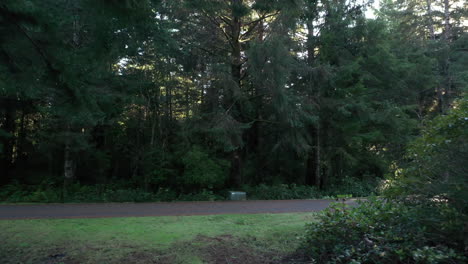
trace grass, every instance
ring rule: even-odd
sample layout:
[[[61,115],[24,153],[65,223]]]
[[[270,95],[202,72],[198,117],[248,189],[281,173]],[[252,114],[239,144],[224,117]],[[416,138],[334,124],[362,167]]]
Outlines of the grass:
[[[296,213],[289,214],[228,215],[122,218],[78,219],[20,220],[0,220],[0,241],[0,263],[139,263],[268,263],[276,261],[291,253],[297,248],[303,233],[305,223],[312,221],[314,213]]]

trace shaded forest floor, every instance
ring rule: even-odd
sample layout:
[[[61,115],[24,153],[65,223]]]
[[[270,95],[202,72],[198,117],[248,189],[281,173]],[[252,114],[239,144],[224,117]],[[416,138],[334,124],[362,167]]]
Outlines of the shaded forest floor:
[[[296,213],[292,214],[223,215],[199,216],[186,216],[127,218],[26,220],[8,220],[0,221],[0,227],[3,231],[0,235],[0,239],[4,242],[0,247],[0,263],[14,263],[66,264],[83,263],[277,263],[296,263],[291,259],[303,236],[305,224],[314,220],[314,213]]]

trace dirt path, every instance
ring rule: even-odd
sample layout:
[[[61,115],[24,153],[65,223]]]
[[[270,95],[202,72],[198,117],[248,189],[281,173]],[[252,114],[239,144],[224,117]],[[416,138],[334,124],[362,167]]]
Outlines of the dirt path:
[[[181,202],[159,203],[107,203],[85,204],[52,204],[30,205],[0,205],[0,220],[13,219],[40,219],[63,218],[91,218],[116,217],[168,216],[208,215],[219,214],[247,214],[270,213],[286,213],[320,211],[328,207],[334,200],[269,200],[267,201],[247,201],[203,202]],[[356,199],[349,199],[344,203],[353,205],[356,203]]]

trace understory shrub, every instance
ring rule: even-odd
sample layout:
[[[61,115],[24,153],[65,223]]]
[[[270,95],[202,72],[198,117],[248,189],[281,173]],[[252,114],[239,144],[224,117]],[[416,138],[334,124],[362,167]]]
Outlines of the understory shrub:
[[[279,199],[277,200],[298,199],[310,199],[333,198],[345,195],[349,197],[366,197],[371,195],[378,194],[377,187],[379,183],[378,179],[367,180],[363,180],[347,177],[340,181],[325,189],[320,189],[314,186],[310,186],[291,184],[268,185],[262,184],[255,186],[244,186],[242,190],[246,191],[249,199],[264,200]]]
[[[282,184],[269,186],[270,185],[261,184],[256,186],[244,186],[242,189],[247,192],[248,199],[261,200],[276,200],[299,199],[306,199],[321,198],[322,195],[319,189],[313,186],[307,186],[291,184],[291,185]]]
[[[350,195],[353,197],[365,197],[379,194],[378,187],[380,183],[381,179],[374,177],[368,177],[363,179],[359,179],[351,177],[345,177],[339,181],[326,189],[325,192],[327,196],[336,196],[345,194],[346,195]]]
[[[387,196],[396,198],[409,195],[415,195],[420,199],[435,199],[444,200],[449,203],[461,213],[468,214],[468,166],[466,165],[468,160],[468,97],[454,102],[454,108],[450,110],[448,114],[439,116],[431,120],[426,120],[421,136],[412,142],[409,146],[406,156],[407,162],[395,171],[395,177],[389,179],[387,188],[384,191]]]
[[[229,165],[227,161],[211,157],[208,153],[201,148],[195,146],[181,158],[184,165],[184,170],[183,177],[181,177],[180,183],[185,187],[191,190],[195,190],[208,189],[212,190],[223,186],[227,177]]]
[[[0,191],[0,201],[14,203],[21,202],[32,203],[36,202],[47,203],[72,202],[76,203],[83,202],[157,202],[180,201],[207,201],[222,200],[226,197],[207,190],[203,190],[196,192],[186,194],[180,193],[168,188],[160,188],[153,192],[146,191],[142,189],[128,188],[117,188],[114,186],[95,185],[91,186],[75,184],[70,187],[66,197],[62,198],[62,188],[58,187],[50,187],[46,189],[40,186],[14,185],[8,185],[3,187]]]
[[[467,260],[463,230],[466,222],[466,217],[444,203],[412,203],[373,199],[369,200],[354,208],[347,208],[342,204],[337,204],[319,214],[318,220],[308,225],[303,247],[306,256],[314,263],[429,263],[466,263]]]
[[[201,188],[190,189],[186,192],[182,192],[169,188],[159,188],[151,191],[126,185],[120,183],[112,184],[88,185],[72,184],[69,188],[66,197],[62,197],[62,188],[58,182],[52,182],[39,185],[28,185],[14,184],[3,186],[0,190],[0,201],[7,202],[41,202],[45,203],[60,202],[136,202],[179,201],[206,201],[225,200],[227,196],[227,191],[220,189],[215,190],[208,188]],[[350,178],[345,178],[341,183],[330,186],[328,189],[322,190],[314,186],[310,186],[291,184],[268,185],[262,184],[255,186],[243,186],[241,190],[247,192],[247,198],[250,200],[276,200],[299,199],[313,199],[332,198],[344,196],[349,197],[361,197],[368,196],[375,193],[376,182],[362,181]]]

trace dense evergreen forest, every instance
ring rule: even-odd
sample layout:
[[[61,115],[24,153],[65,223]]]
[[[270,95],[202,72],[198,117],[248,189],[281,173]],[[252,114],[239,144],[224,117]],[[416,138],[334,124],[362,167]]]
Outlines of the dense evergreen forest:
[[[0,186],[40,186],[65,190],[71,185],[102,186],[112,184],[153,192],[166,188],[181,193],[216,191],[245,186],[288,184],[306,185],[324,189],[344,181],[361,181],[381,179],[396,172],[408,162],[408,147],[430,120],[446,114],[466,99],[468,84],[468,64],[467,3],[461,0],[382,0],[377,10],[373,1],[363,0],[37,0],[1,0],[0,5]]]

